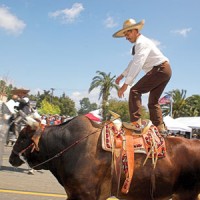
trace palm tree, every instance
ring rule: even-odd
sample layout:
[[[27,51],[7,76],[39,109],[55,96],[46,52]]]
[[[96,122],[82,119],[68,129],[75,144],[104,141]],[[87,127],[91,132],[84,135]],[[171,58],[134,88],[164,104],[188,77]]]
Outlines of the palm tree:
[[[184,112],[185,112],[186,100],[186,95],[187,91],[182,89],[181,91],[176,89],[177,90],[173,90],[172,92],[173,102],[173,117],[175,118],[183,116]]]
[[[183,116],[199,116],[200,114],[200,95],[193,95],[189,97],[186,100],[185,112]]]
[[[116,76],[111,77],[111,73],[106,74],[105,72],[98,71],[95,73],[99,74],[93,78],[89,89],[89,93],[94,89],[100,87],[100,90],[99,99],[103,98],[102,99],[102,113],[104,121],[106,117],[106,109],[108,101],[108,99],[110,95],[110,91],[114,88],[114,89],[118,90],[118,85],[116,85],[114,81]]]
[[[175,118],[179,117],[184,116],[186,103],[186,95],[187,91],[185,90],[181,90],[181,91],[177,89],[175,90],[173,90],[167,93],[166,94],[170,95],[172,98],[172,105],[173,103],[172,108],[173,108],[172,113],[172,117]],[[170,112],[170,107],[165,105],[162,105],[164,106],[160,106],[162,107],[163,115],[165,116],[169,114]]]

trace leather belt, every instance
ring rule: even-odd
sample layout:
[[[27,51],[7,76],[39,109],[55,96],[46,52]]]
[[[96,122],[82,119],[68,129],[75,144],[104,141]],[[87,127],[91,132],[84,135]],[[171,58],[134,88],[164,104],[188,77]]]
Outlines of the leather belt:
[[[156,66],[153,66],[157,68],[162,66],[163,65],[169,61],[164,61],[164,62]]]

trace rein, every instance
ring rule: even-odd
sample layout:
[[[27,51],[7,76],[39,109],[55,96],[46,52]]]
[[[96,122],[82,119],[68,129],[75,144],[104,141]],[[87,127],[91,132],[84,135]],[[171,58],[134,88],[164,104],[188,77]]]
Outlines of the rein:
[[[16,152],[13,148],[12,152],[17,155],[20,156],[34,145],[34,143],[31,143],[29,146],[19,152]]]
[[[94,134],[98,132],[100,130],[96,130],[98,131],[95,131],[87,135],[86,136],[81,138],[73,143],[69,146],[64,149],[52,157],[43,162],[40,163],[32,167],[32,169],[33,169],[46,163],[60,156],[67,151],[73,147],[78,144],[83,140]],[[112,122],[107,123],[109,124]]]
[[[96,130],[98,131],[95,131],[81,138],[70,145],[64,149],[62,150],[58,153],[52,157],[46,160],[45,161],[38,164],[30,168],[35,169],[37,167],[42,165],[56,158],[57,158],[70,149],[81,142],[82,141],[86,139],[90,136],[98,132],[100,130]],[[26,151],[34,145],[34,143],[33,143],[30,145],[19,153],[18,153],[13,150],[13,152],[19,156],[20,156]]]

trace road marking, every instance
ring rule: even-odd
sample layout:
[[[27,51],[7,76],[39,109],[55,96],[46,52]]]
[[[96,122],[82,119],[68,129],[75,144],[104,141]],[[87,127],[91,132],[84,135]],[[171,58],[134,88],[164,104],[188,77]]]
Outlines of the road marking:
[[[43,193],[37,192],[27,192],[23,191],[11,190],[0,189],[0,193],[11,193],[20,194],[29,195],[42,196],[46,196],[57,197],[64,198],[62,197],[66,198],[67,196],[68,195],[56,194]]]

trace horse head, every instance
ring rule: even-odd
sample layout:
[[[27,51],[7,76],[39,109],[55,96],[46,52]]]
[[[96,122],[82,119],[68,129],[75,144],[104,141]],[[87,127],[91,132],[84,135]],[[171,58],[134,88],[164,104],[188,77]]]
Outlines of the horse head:
[[[9,158],[9,161],[13,166],[18,167],[22,165],[25,161],[27,159],[27,155],[31,153],[32,148],[33,144],[32,137],[35,133],[36,131],[33,129],[28,125],[21,130],[21,131],[13,147],[13,149]]]
[[[39,127],[39,122],[38,122],[32,118],[27,116],[24,121],[27,124],[20,132],[16,142],[15,143],[13,147],[13,149],[10,156],[9,161],[13,166],[17,167],[23,164],[27,160],[28,154],[30,154],[34,145],[33,141],[32,140],[33,135],[37,132],[36,131]]]

